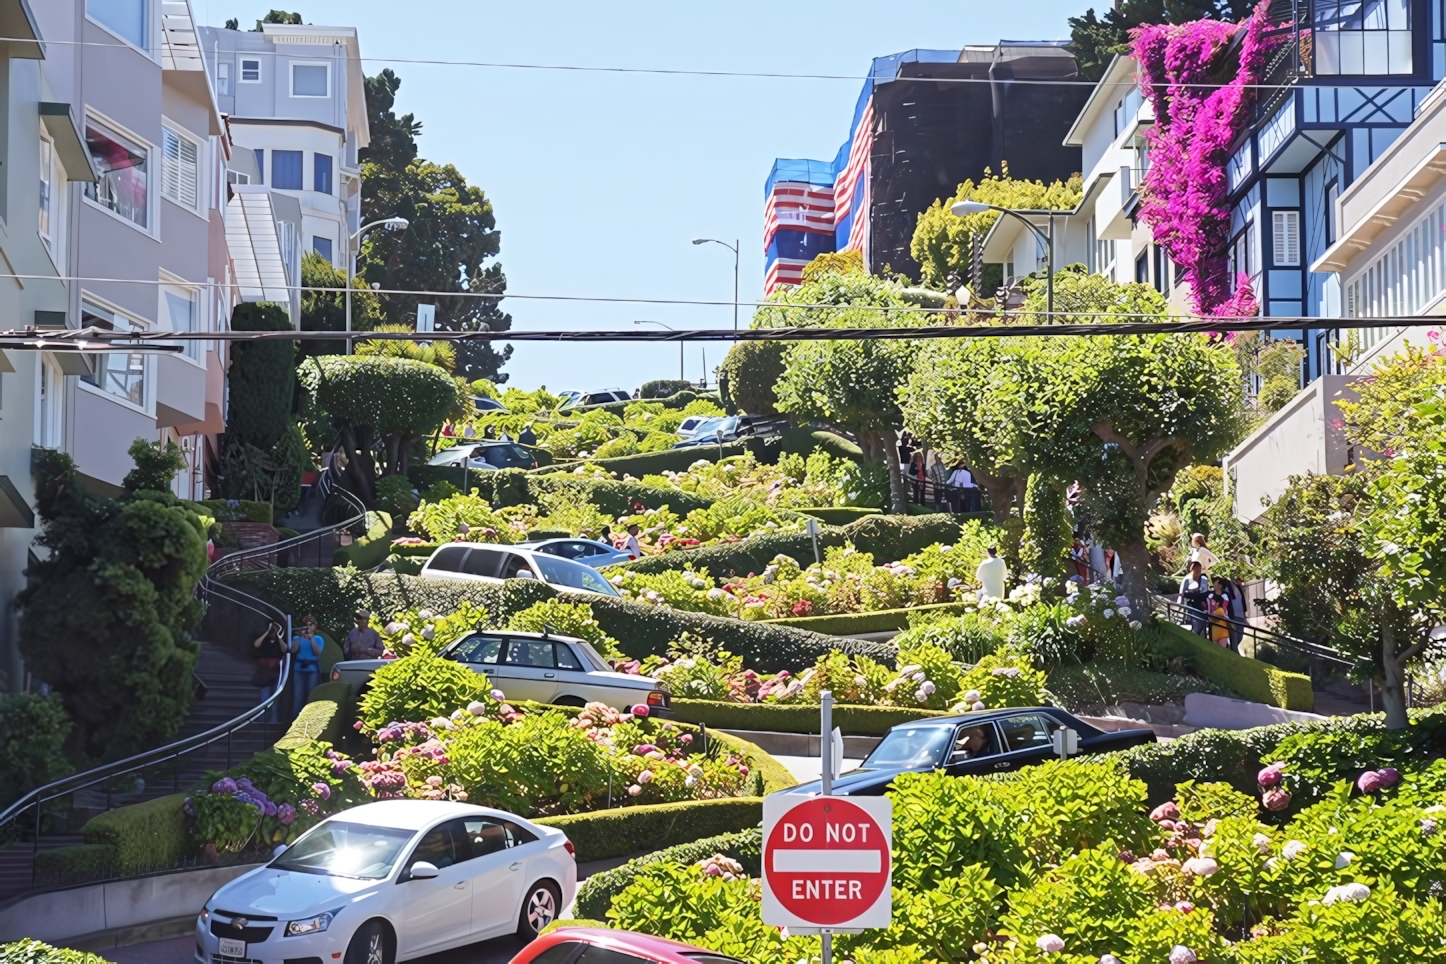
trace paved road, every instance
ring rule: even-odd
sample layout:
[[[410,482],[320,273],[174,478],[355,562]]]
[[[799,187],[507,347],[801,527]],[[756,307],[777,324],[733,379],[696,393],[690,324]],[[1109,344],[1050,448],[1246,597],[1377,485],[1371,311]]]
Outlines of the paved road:
[[[169,940],[140,944],[103,951],[101,955],[116,964],[195,964],[194,938],[188,936]],[[498,938],[419,959],[417,964],[507,964],[525,944],[517,938]]]

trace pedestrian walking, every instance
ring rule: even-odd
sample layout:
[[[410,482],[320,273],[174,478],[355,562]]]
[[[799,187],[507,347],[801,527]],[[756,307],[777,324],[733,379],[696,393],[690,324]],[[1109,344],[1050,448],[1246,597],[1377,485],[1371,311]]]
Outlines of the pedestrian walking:
[[[952,509],[956,514],[966,511],[966,489],[974,485],[972,474],[961,460],[956,466],[951,474],[949,481],[949,492]]]
[[[914,492],[914,501],[920,504],[925,504],[925,492],[927,481],[926,457],[922,451],[915,451],[911,458],[908,475],[913,480]]]
[[[942,511],[946,503],[948,488],[949,470],[938,453],[931,451],[928,456],[928,481],[932,491],[933,508],[937,511]]]
[[[1104,549],[1105,574],[1116,589],[1121,587],[1123,580],[1123,571],[1122,564],[1119,554],[1113,549]]]
[[[483,438],[489,440],[495,440],[497,437],[497,430],[495,425],[490,424],[484,427]]]
[[[469,422],[465,427],[463,433],[463,437],[469,440],[472,440],[476,438],[476,431],[474,425]]]
[[[1226,579],[1217,577],[1213,581],[1213,590],[1206,598],[1206,604],[1210,619],[1209,639],[1218,646],[1231,649],[1229,621],[1230,599]]]
[[[1190,562],[1199,562],[1204,573],[1208,575],[1212,567],[1219,562],[1218,557],[1207,547],[1205,536],[1201,533],[1194,533],[1191,538],[1192,549],[1188,558]]]
[[[289,648],[294,657],[292,671],[293,712],[298,714],[312,691],[320,682],[320,659],[324,646],[323,640],[317,635],[314,618],[308,617],[303,622],[297,634],[293,636]]]
[[[1244,581],[1237,576],[1226,582],[1231,594],[1231,605],[1230,610],[1231,618],[1230,629],[1231,649],[1239,653],[1248,615],[1248,610]]]
[[[287,649],[282,626],[270,621],[266,630],[253,643],[252,654],[257,665],[251,682],[258,687],[259,702],[263,702],[272,696],[279,682],[281,665]],[[278,716],[277,706],[274,702],[267,710],[264,722],[277,722]]]
[[[990,545],[987,550],[987,556],[976,569],[976,578],[980,585],[981,598],[1003,599],[1005,595],[1005,586],[1008,572],[1006,562],[997,555],[997,546]]]
[[[1080,580],[1086,583],[1090,583],[1089,558],[1089,542],[1082,531],[1074,531],[1071,553],[1071,559],[1076,573]]]
[[[1205,599],[1211,590],[1207,578],[1203,573],[1201,563],[1191,562],[1189,571],[1181,582],[1177,599],[1179,604],[1187,608],[1189,614],[1191,631],[1197,635],[1206,636],[1206,622]]]
[[[628,552],[633,560],[641,557],[641,550],[638,538],[640,530],[638,524],[630,524],[627,528],[627,537],[623,542],[622,550]]]
[[[360,610],[355,613],[355,626],[349,630],[343,648],[343,653],[347,659],[380,659],[384,656],[385,647],[378,632],[370,626],[370,611]]]
[[[616,548],[615,540],[610,526],[604,525],[599,536],[599,540],[612,548]]]

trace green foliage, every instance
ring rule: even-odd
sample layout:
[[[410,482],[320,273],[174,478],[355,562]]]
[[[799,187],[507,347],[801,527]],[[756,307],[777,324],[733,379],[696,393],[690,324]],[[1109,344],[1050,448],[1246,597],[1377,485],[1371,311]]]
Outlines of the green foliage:
[[[964,868],[960,876],[942,880],[934,889],[919,894],[895,887],[893,897],[893,922],[885,931],[840,940],[840,953],[847,953],[855,945],[870,952],[893,950],[903,955],[902,960],[962,961],[970,959],[975,943],[985,939],[999,912],[1003,890],[992,880],[988,867],[974,865]]]
[[[419,157],[416,140],[422,126],[409,114],[397,118],[393,109],[401,81],[389,67],[365,81],[368,118],[372,139],[362,162],[362,206],[370,218],[406,217],[411,225],[403,232],[373,231],[363,240],[358,272],[368,284],[377,283],[386,291],[445,292],[499,295],[506,291],[506,278],[496,258],[501,246],[492,203],[481,189],[470,184],[452,164],[436,164]],[[378,294],[383,314],[392,324],[405,324],[415,318],[419,301],[436,303],[436,329],[442,331],[505,331],[511,328],[511,317],[501,310],[498,297],[440,297],[411,294]],[[497,373],[511,353],[510,345],[499,352],[487,342],[468,342],[458,346],[456,372],[469,381],[481,378],[502,382]]]
[[[416,341],[369,339],[356,342],[355,355],[403,358],[423,362],[452,373],[456,365],[456,348],[451,341],[435,341],[425,344]],[[414,328],[408,325],[380,324],[370,330],[386,333],[413,332]],[[469,384],[466,391],[472,391]]]
[[[1161,672],[1141,667],[1096,662],[1092,663],[1061,665],[1050,669],[1046,686],[1054,703],[1076,713],[1087,713],[1089,709],[1129,702],[1144,704],[1182,704],[1188,694],[1198,692],[1227,696],[1234,696],[1228,687],[1189,673]]]
[[[1072,535],[1063,486],[1037,472],[1028,478],[1023,515],[1025,526],[1021,549],[1021,562],[1027,571],[1052,579],[1062,578],[1066,555],[1072,543]]]
[[[958,201],[972,200],[1008,208],[1072,209],[1080,202],[1083,181],[1078,173],[1063,182],[1057,180],[1049,184],[1010,177],[1006,163],[997,176],[986,170],[985,176],[976,183],[971,180],[964,181],[952,197],[935,201],[919,215],[910,246],[910,254],[919,263],[922,283],[937,290],[945,290],[950,274],[956,274],[967,285],[970,277],[973,238],[982,239],[999,216],[996,211],[956,218],[949,208]],[[982,297],[992,297],[993,291],[974,293]]]
[[[186,460],[177,444],[169,440],[163,448],[159,443],[153,444],[138,438],[129,446],[128,453],[136,467],[123,478],[123,486],[129,494],[143,490],[168,493],[175,478],[186,466]]]
[[[6,806],[33,790],[65,775],[73,769],[64,756],[63,747],[72,727],[60,699],[56,696],[28,693],[0,695],[0,806]]]
[[[415,721],[450,715],[454,710],[467,707],[469,703],[488,700],[490,688],[485,677],[456,662],[438,659],[428,652],[420,652],[388,663],[377,670],[359,705],[358,717],[367,728],[375,730],[394,721]]]
[[[762,818],[760,798],[735,798],[690,801],[622,807],[575,814],[540,818],[538,822],[564,831],[577,849],[579,862],[593,861],[632,855],[651,848],[683,849],[696,846],[690,842],[726,834],[736,834],[758,825]],[[577,910],[584,912],[581,903]]]
[[[95,759],[122,756],[165,742],[179,729],[191,701],[191,673],[197,650],[189,635],[202,614],[193,593],[205,569],[205,525],[169,492],[138,491],[116,500],[95,496],[84,490],[71,457],[49,450],[37,450],[34,459],[37,505],[45,528],[40,540],[51,550],[46,560],[34,560],[26,572],[30,583],[20,595],[20,649],[30,670],[53,687],[75,725],[73,745],[80,754]]]
[[[670,397],[680,392],[693,388],[693,383],[684,379],[661,379],[644,382],[639,390],[640,399],[661,399]]]
[[[309,250],[302,255],[301,270],[301,331],[341,332],[346,330],[345,291],[347,284],[346,269],[333,266],[329,259]],[[384,320],[378,297],[362,277],[354,277],[352,281],[351,307],[352,311],[351,327],[353,331],[371,331],[379,328]],[[300,355],[345,354],[345,342],[336,340],[299,341]]]
[[[1007,649],[984,657],[973,669],[958,679],[955,699],[962,701],[956,708],[962,711],[970,710],[972,702],[982,702],[987,709],[1020,706],[1040,706],[1047,702],[1045,691],[1046,674],[1033,668],[1029,659],[1013,656]],[[980,694],[975,701],[968,701],[964,695],[976,691]],[[906,658],[902,652],[899,659]]]
[[[418,497],[414,494],[411,482],[405,475],[395,474],[385,476],[376,482],[377,503],[379,508],[387,512],[395,519],[407,518],[418,506]]]
[[[107,960],[100,955],[63,948],[56,948],[33,939],[23,939],[15,942],[0,945],[0,964],[108,964]]]
[[[927,644],[944,649],[956,660],[967,663],[974,663],[997,650],[1005,639],[997,619],[976,611],[940,618],[931,618],[916,622],[911,616],[911,627],[894,638],[894,642],[902,649]]]
[[[232,349],[227,375],[229,390],[226,431],[230,440],[268,450],[279,441],[290,420],[295,372],[292,344],[284,341],[259,341],[237,344]],[[291,322],[282,306],[268,301],[237,304],[231,318],[231,331],[284,331],[292,329]]]
[[[1309,677],[1280,670],[1266,663],[1240,656],[1227,649],[1209,643],[1180,627],[1167,622],[1156,624],[1169,641],[1167,654],[1183,656],[1192,671],[1234,691],[1249,700],[1292,710],[1311,711],[1314,707],[1314,698]]]
[[[787,343],[775,341],[746,341],[735,344],[728,352],[720,368],[720,384],[727,386],[725,400],[735,410],[754,415],[776,415],[777,396],[774,388],[784,374],[786,366],[785,357],[788,347]]]
[[[720,855],[739,862],[750,875],[757,875],[760,871],[762,842],[761,833],[755,826],[735,832],[724,833],[670,846],[633,859],[622,866],[592,874],[579,886],[575,911],[585,918],[604,919],[614,895],[626,888],[643,868],[651,864],[667,863],[687,865],[699,862],[715,855]],[[607,811],[594,816],[568,819],[600,819]],[[661,805],[671,808],[679,805]]]
[[[1369,729],[1306,731],[1288,736],[1275,748],[1268,762],[1284,762],[1295,807],[1305,806],[1328,796],[1333,786],[1342,779],[1353,781],[1365,771],[1391,767],[1404,771],[1424,770],[1428,762],[1446,756],[1446,716],[1433,714],[1416,720],[1401,730]]]
[[[617,641],[601,629],[589,605],[563,602],[557,599],[549,599],[534,604],[508,618],[506,628],[514,631],[541,632],[569,636],[586,640],[605,657],[618,654]]]
[[[123,871],[145,871],[172,867],[187,854],[190,847],[190,838],[183,806],[185,795],[178,793],[154,799],[97,815],[83,827],[86,844],[112,847],[113,867]]]
[[[1111,319],[1100,314],[1110,316],[1119,321],[1145,321],[1160,318],[1167,312],[1166,298],[1149,284],[1136,282],[1117,283],[1102,275],[1089,272],[1084,265],[1076,263],[1059,268],[1054,277],[1054,323],[1090,324]],[[1031,321],[1048,324],[1048,283],[1046,278],[1036,275],[1027,279],[1022,286],[1026,295],[1026,310],[1041,313]],[[1077,315],[1061,314],[1076,311]]]

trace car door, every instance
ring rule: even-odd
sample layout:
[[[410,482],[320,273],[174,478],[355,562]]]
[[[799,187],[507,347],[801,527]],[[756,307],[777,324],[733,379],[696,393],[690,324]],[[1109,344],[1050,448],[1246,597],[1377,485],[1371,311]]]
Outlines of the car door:
[[[584,702],[601,701],[613,705],[626,705],[627,694],[622,694],[610,687],[599,685],[599,678],[589,674],[591,668],[585,658],[574,650],[572,646],[559,640],[553,640],[556,667],[557,685],[554,699],[580,700]]]
[[[474,937],[479,939],[513,932],[516,928],[523,889],[526,885],[525,865],[513,866],[519,862],[513,847],[512,823],[498,818],[479,815],[462,819],[461,823],[471,855],[472,875],[472,916]]]
[[[1023,713],[1010,716],[997,721],[1003,740],[1003,759],[1009,766],[1000,769],[1015,769],[1047,760],[1053,756],[1052,733],[1062,726],[1050,716],[1038,713]]]
[[[447,651],[447,658],[463,663],[475,672],[485,674],[495,687],[507,693],[505,680],[499,666],[503,649],[506,641],[504,637],[488,634],[471,635]]]
[[[510,638],[499,667],[498,676],[506,682],[501,687],[509,699],[551,702],[557,690],[557,672],[552,641],[546,639]]]
[[[1003,745],[999,731],[992,721],[976,724],[962,724],[956,729],[944,769],[952,776],[984,774],[1011,769],[1012,765],[1001,751]],[[970,748],[970,738],[975,732],[982,737],[982,745],[976,750]]]
[[[397,885],[402,891],[402,913],[400,917],[399,957],[414,957],[466,941],[472,933],[472,912],[473,898],[468,870],[464,861],[460,861],[454,831],[461,831],[458,820],[441,824],[426,833],[409,856]],[[410,867],[418,861],[428,861],[439,868],[439,876],[429,879],[410,878]]]

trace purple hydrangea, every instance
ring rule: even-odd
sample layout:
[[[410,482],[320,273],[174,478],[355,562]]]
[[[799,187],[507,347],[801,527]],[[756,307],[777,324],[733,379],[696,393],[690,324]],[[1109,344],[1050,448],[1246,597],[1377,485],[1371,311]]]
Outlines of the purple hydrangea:
[[[286,803],[282,803],[276,809],[276,815],[280,823],[287,826],[291,825],[294,821],[297,815],[294,807]]]
[[[236,793],[238,789],[238,785],[236,781],[229,777],[224,777],[214,782],[211,788],[212,792],[231,795]]]

